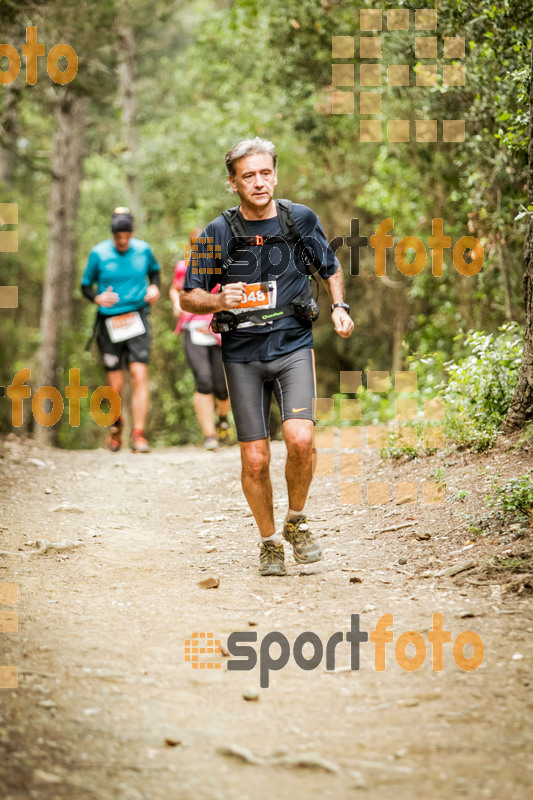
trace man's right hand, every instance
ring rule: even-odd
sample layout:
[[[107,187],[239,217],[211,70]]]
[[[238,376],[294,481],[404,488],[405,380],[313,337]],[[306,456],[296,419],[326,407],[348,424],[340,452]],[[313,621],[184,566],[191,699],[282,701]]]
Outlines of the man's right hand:
[[[97,305],[104,307],[111,307],[117,303],[119,299],[118,293],[113,292],[113,287],[109,286],[105,291],[100,294],[95,296],[94,301]]]
[[[218,296],[221,300],[221,310],[229,310],[239,306],[246,296],[245,287],[246,283],[241,282],[231,283],[225,285],[222,292]]]

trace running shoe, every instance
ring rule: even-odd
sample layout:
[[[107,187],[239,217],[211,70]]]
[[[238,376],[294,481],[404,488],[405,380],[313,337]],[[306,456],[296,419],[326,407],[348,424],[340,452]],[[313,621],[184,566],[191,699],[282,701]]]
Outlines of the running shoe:
[[[117,452],[121,449],[122,445],[122,437],[121,437],[123,426],[123,421],[120,415],[115,424],[109,427],[109,434],[106,440],[106,447],[113,452]]]
[[[306,516],[302,514],[295,516],[290,520],[285,522],[283,532],[283,536],[293,547],[294,556],[297,562],[304,564],[318,561],[322,559],[322,554],[320,549],[309,529]]]
[[[131,448],[134,453],[148,453],[152,451],[146,439],[141,435],[133,435],[132,438],[132,443]]]
[[[217,437],[209,436],[211,437],[206,437],[204,441],[204,449],[208,451],[212,451],[217,449],[218,447],[218,442],[216,438]]]
[[[283,543],[277,544],[273,542],[259,542],[260,552],[260,561],[259,574],[262,576],[283,576],[287,574],[284,562],[284,548]]]
[[[223,444],[228,443],[231,435],[231,428],[229,423],[226,418],[218,421],[216,426],[217,432],[218,441]]]

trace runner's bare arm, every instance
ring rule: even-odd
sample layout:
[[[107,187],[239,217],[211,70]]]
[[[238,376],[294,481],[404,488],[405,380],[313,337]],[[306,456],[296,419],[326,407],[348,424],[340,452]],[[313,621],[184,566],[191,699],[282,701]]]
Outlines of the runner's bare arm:
[[[180,303],[183,310],[189,312],[197,314],[208,314],[223,310],[228,310],[237,307],[245,297],[244,282],[226,284],[221,293],[213,294],[202,289],[198,288],[190,290],[183,290],[180,295]]]
[[[342,269],[339,265],[338,269],[334,274],[328,278],[322,280],[330,298],[332,304],[344,302],[344,281]],[[344,308],[335,308],[331,314],[336,332],[343,338],[348,338],[352,333],[354,329],[354,322]]]
[[[180,302],[180,292],[173,284],[169,291],[169,296],[172,302],[173,306],[173,316],[177,319],[181,316],[182,310]]]

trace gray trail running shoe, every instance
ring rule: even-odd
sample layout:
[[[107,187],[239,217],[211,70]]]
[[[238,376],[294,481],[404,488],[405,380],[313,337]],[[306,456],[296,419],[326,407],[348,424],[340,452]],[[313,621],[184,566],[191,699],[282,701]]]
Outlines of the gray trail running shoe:
[[[284,562],[284,547],[282,542],[277,545],[273,542],[262,542],[259,544],[260,550],[260,563],[259,572],[261,576],[283,576],[287,574]]]
[[[306,516],[302,514],[297,516],[292,517],[290,521],[285,522],[283,533],[284,538],[293,545],[294,556],[297,562],[304,564],[316,562],[322,559],[322,554],[320,549],[309,529]]]

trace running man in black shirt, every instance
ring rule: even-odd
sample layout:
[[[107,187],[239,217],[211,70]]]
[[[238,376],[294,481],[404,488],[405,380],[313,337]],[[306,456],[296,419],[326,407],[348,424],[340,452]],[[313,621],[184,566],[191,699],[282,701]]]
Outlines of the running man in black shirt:
[[[193,257],[189,265],[180,302],[184,310],[200,314],[216,313],[222,333],[222,351],[231,403],[241,450],[243,490],[261,534],[260,575],[285,575],[283,540],[275,528],[270,470],[269,413],[273,392],[280,407],[283,433],[287,449],[286,475],[289,505],[282,536],[292,544],[295,558],[300,563],[311,563],[322,558],[321,552],[310,531],[304,509],[312,477],[313,431],[313,401],[316,396],[313,343],[309,309],[311,304],[310,272],[317,272],[323,280],[331,300],[331,316],[336,332],[345,339],[353,333],[354,325],[345,302],[342,271],[315,213],[307,206],[274,200],[273,195],[277,179],[277,157],[272,142],[257,138],[240,142],[225,156],[230,185],[240,198],[238,211],[218,217],[208,225],[198,242],[198,258]],[[286,230],[297,230],[303,248],[287,243]],[[223,284],[221,293],[210,294],[216,283]],[[246,236],[236,237],[235,230],[240,230]]]

